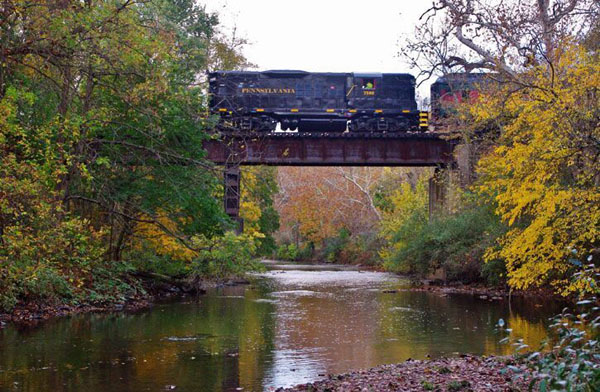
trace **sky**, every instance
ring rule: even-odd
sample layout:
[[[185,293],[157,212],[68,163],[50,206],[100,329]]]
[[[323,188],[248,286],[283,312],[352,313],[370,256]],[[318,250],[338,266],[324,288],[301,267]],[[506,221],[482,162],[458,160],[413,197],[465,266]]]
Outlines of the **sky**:
[[[243,51],[249,61],[257,65],[259,70],[282,69],[297,69],[315,72],[407,72],[417,75],[398,55],[401,42],[408,36],[412,35],[419,16],[430,6],[431,0],[368,0],[364,1],[352,0],[200,0],[210,10],[218,13],[223,26],[228,29],[237,28],[237,33],[251,42]]]

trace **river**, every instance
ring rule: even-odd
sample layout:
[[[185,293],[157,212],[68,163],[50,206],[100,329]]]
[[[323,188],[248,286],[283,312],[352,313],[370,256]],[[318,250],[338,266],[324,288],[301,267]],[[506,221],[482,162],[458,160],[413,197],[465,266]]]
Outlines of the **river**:
[[[559,305],[546,300],[513,298],[512,302],[483,300],[475,296],[408,291],[406,281],[392,274],[362,271],[345,267],[279,265],[271,263],[269,271],[252,277],[250,285],[219,288],[197,298],[157,305],[148,310],[135,313],[88,314],[53,320],[34,328],[8,327],[0,331],[0,391],[7,391],[178,391],[267,391],[275,387],[289,386],[317,379],[327,374],[413,359],[456,355],[460,353],[485,354],[508,354],[512,346],[498,343],[502,337],[496,326],[499,319],[504,319],[515,335],[534,347],[546,336],[547,318],[559,310]]]

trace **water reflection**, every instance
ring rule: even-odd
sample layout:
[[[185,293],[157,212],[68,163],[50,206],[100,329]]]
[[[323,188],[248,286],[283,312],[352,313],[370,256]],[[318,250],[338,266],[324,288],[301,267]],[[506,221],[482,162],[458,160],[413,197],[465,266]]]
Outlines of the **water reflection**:
[[[10,328],[0,331],[0,390],[39,391],[83,390],[90,391],[157,391],[173,384],[180,391],[258,391],[313,380],[323,375],[416,358],[452,355],[458,351],[479,354],[508,353],[512,347],[499,344],[500,337],[494,326],[501,317],[516,334],[532,345],[537,345],[546,335],[545,319],[559,308],[553,304],[514,300],[510,308],[506,302],[489,302],[466,295],[443,296],[439,294],[406,291],[386,292],[404,288],[406,283],[391,275],[373,272],[310,270],[272,271],[257,277],[251,286],[228,287],[192,301],[160,305],[151,310],[135,314],[83,315],[48,323],[39,328],[22,330]]]

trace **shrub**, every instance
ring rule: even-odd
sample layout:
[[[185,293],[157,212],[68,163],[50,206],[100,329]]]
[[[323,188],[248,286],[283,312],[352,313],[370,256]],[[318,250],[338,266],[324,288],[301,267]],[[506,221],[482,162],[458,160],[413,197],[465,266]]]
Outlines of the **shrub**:
[[[296,260],[300,260],[304,261],[311,260],[314,258],[315,248],[313,243],[311,242],[307,242],[300,246],[300,247],[297,254]]]
[[[491,284],[499,284],[505,281],[505,273],[502,261],[491,261],[489,265],[483,265],[483,255],[488,248],[495,246],[496,239],[505,232],[505,227],[494,213],[493,208],[488,206],[474,203],[469,203],[464,209],[457,213],[438,218],[421,225],[414,225],[414,230],[409,230],[413,219],[406,219],[408,227],[401,226],[392,238],[392,246],[384,260],[384,265],[387,269],[402,273],[425,275],[439,268],[443,268],[449,280],[460,280],[464,282],[472,282],[484,279]]]
[[[331,263],[339,261],[339,256],[342,250],[348,245],[350,237],[350,232],[345,228],[341,228],[337,235],[324,241],[325,245],[323,251],[323,257],[326,261]]]
[[[244,273],[251,270],[259,270],[262,268],[260,263],[254,260],[253,256],[256,251],[256,241],[254,237],[250,235],[237,235],[232,232],[227,232],[223,235],[209,239],[204,237],[197,237],[194,241],[194,246],[199,249],[198,255],[192,262],[190,267],[191,271],[190,278],[216,278],[220,279],[232,276],[242,275]]]
[[[564,391],[583,392],[600,390],[600,345],[598,341],[598,329],[600,325],[600,312],[597,306],[584,312],[572,313],[566,307],[560,315],[551,318],[553,322],[550,327],[551,337],[541,348],[541,350],[523,355],[517,355],[517,359],[528,367],[533,375],[529,390],[537,389],[541,391]],[[516,344],[518,349],[524,349],[528,347],[519,340]],[[591,304],[595,301],[580,301],[579,305]],[[502,340],[508,341],[509,337]],[[518,368],[508,367],[513,370]]]
[[[174,258],[170,255],[156,253],[154,245],[147,244],[145,240],[141,240],[137,248],[127,253],[126,257],[138,271],[151,272],[173,277],[177,277],[187,275],[189,272],[189,266],[190,262],[187,260]]]
[[[295,261],[298,259],[298,247],[294,244],[282,244],[276,249],[275,256],[278,260]]]
[[[126,267],[124,263],[109,263],[103,259],[104,249],[102,242],[102,233],[91,228],[88,221],[75,217],[59,220],[54,216],[50,207],[40,204],[37,208],[37,212],[26,225],[14,225],[6,229],[2,238],[3,242],[0,252],[0,308],[4,311],[10,311],[21,301],[37,301],[43,304],[53,304],[60,303],[75,304],[86,301],[121,301],[128,295],[138,291],[135,283],[131,284],[122,280],[122,269]]]
[[[529,388],[531,391],[535,388],[541,391],[564,391],[583,392],[600,390],[600,344],[598,340],[600,336],[600,310],[598,297],[591,298],[577,302],[576,312],[572,312],[569,308],[565,308],[562,312],[551,319],[550,332],[550,337],[542,346],[540,351],[517,356],[517,358],[529,368],[533,375]],[[584,275],[592,273],[597,275],[598,269],[592,264],[584,267]],[[528,348],[519,340],[516,344],[518,350]],[[573,281],[579,280],[581,276],[574,276]],[[503,342],[510,341],[508,336]]]
[[[378,251],[381,245],[376,236],[372,234],[363,234],[361,235],[356,235],[352,236],[338,254],[338,262],[348,264],[373,265],[377,264],[379,261]]]

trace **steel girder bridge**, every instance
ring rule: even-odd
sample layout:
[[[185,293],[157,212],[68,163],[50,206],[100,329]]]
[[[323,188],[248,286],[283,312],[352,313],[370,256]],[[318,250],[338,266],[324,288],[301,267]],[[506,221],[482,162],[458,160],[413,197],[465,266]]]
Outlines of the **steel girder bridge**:
[[[263,134],[234,132],[218,134],[204,142],[208,160],[225,167],[225,213],[242,224],[239,218],[240,194],[240,165],[309,166],[425,166],[436,167],[436,178],[448,168],[455,166],[454,152],[457,142],[451,139],[448,134],[419,132],[411,133],[308,133],[275,132]],[[434,178],[430,179],[429,194],[430,213],[442,205],[447,194],[445,181]]]

